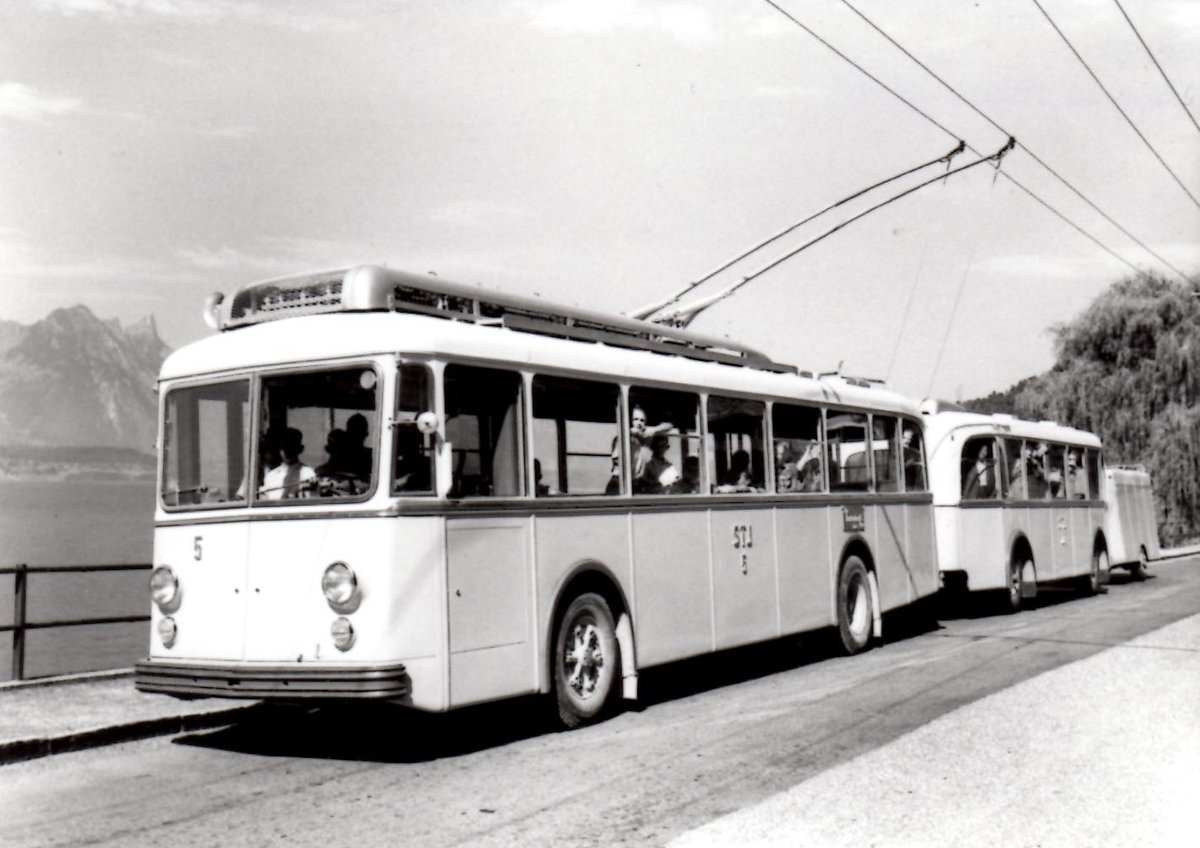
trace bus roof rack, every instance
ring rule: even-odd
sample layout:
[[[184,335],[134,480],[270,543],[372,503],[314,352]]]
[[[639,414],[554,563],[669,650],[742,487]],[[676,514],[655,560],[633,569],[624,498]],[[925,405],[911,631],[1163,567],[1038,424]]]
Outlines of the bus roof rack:
[[[413,313],[488,326],[504,327],[515,331],[592,342],[781,373],[799,373],[794,366],[777,363],[758,350],[745,345],[637,319],[604,313],[457,283],[433,276],[418,275],[376,266],[367,265],[259,282],[241,287],[228,300],[216,293],[208,299],[206,321],[223,331],[295,316],[339,312],[384,311]]]

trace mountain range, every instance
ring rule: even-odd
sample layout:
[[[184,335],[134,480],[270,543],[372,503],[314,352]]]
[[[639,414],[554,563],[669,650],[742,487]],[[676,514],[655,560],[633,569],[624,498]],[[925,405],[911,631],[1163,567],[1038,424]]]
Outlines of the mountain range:
[[[170,351],[160,338],[152,316],[123,327],[119,319],[100,320],[84,305],[57,309],[44,319],[30,326],[0,320],[0,446],[121,448],[148,455],[154,452],[157,410],[155,384],[162,361]]]

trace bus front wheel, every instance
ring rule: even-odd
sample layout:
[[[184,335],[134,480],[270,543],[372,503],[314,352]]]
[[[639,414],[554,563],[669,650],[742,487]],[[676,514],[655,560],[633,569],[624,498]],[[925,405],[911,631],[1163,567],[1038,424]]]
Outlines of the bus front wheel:
[[[870,641],[874,619],[871,590],[866,566],[860,558],[852,555],[844,563],[839,580],[837,609],[839,634],[842,645],[847,654],[856,654],[866,649]]]
[[[1097,594],[1100,590],[1102,574],[1107,573],[1109,569],[1109,558],[1106,550],[1100,549],[1093,554],[1088,574],[1079,579],[1078,588],[1081,594],[1089,596]]]
[[[1033,562],[1017,555],[1010,561],[1005,609],[1011,613],[1019,612],[1024,604],[1024,575],[1026,571],[1033,572]]]
[[[599,716],[611,700],[620,660],[613,616],[607,602],[600,594],[586,593],[574,598],[560,620],[555,638],[554,689],[559,719],[566,728],[577,727]]]

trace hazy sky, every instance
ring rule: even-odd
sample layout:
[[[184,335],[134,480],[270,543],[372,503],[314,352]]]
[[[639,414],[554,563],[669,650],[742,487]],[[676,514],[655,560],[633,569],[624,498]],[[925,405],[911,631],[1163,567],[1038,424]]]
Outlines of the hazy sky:
[[[83,302],[104,318],[155,315],[166,343],[175,347],[207,334],[199,313],[206,293],[269,277],[369,262],[616,312],[666,295],[761,239],[868,184],[948,152],[958,136],[985,155],[1002,146],[1005,136],[939,85],[838,0],[779,0],[781,6],[951,131],[949,135],[872,82],[762,0],[446,2],[233,2],[229,0],[32,0],[0,4],[0,316],[30,324],[54,308]],[[1050,326],[1073,317],[1130,267],[1069,227],[985,164],[896,202],[793,258],[701,316],[693,329],[740,339],[799,366],[882,378],[914,396],[975,397],[1052,365]],[[849,0],[1143,243],[1188,275],[1200,271],[1200,210],[1125,122],[1031,0]],[[1200,136],[1111,0],[1039,0],[1189,191],[1200,197]],[[1200,1],[1121,0],[1191,111],[1200,116]],[[1017,149],[1002,168],[1133,266],[1176,276]],[[910,178],[812,223],[695,293],[708,294],[914,181]]]

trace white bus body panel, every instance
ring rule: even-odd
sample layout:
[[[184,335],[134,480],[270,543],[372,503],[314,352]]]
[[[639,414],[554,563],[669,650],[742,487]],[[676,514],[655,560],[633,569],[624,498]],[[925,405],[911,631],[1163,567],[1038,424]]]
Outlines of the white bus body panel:
[[[1160,557],[1160,551],[1150,475],[1146,471],[1123,468],[1108,468],[1105,472],[1105,495],[1109,507],[1105,522],[1111,560],[1114,565],[1138,562],[1143,548],[1149,560]]]

